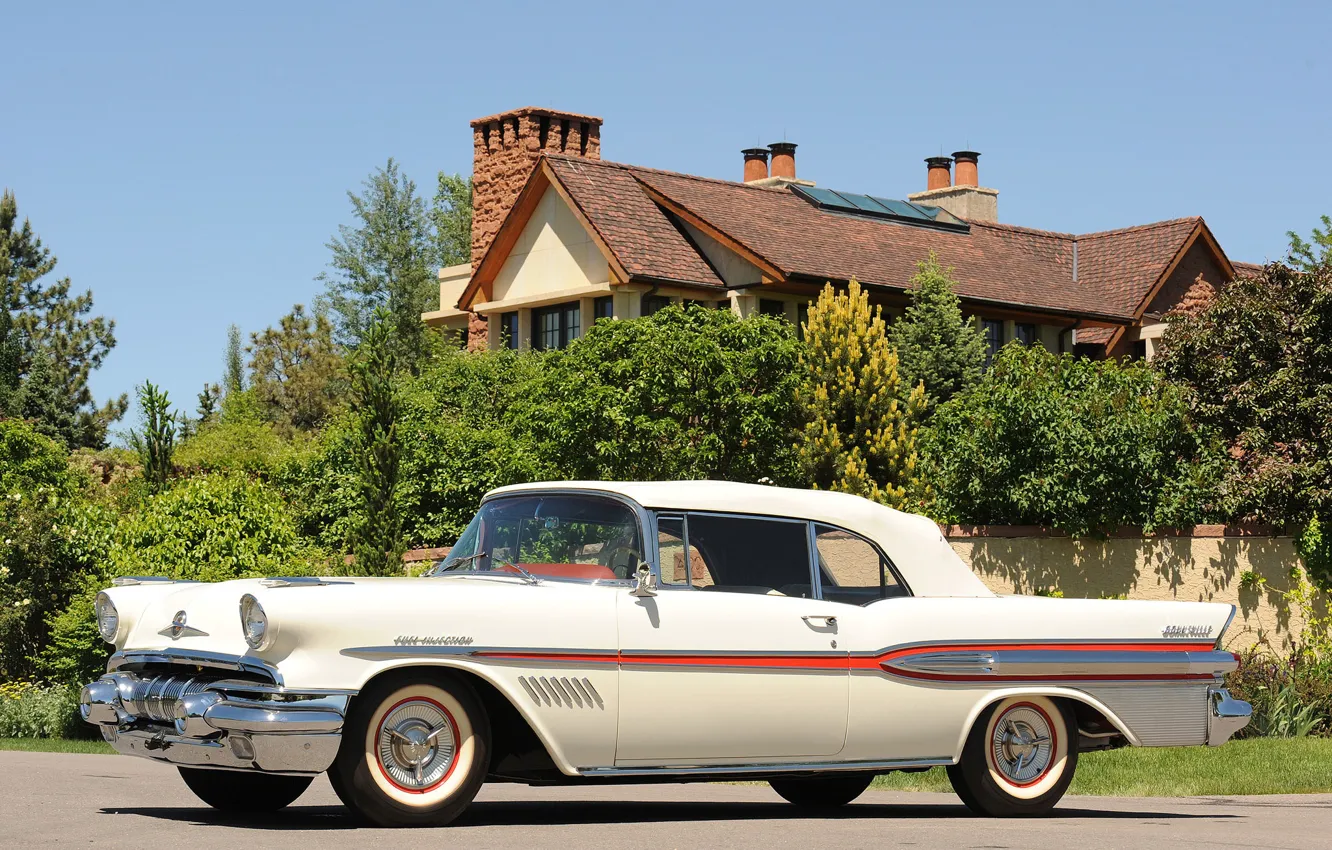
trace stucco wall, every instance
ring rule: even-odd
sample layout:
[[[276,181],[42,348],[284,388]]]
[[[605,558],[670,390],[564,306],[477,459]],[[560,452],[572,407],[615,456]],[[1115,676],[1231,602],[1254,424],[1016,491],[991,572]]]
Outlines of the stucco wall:
[[[493,302],[536,296],[546,293],[609,282],[608,264],[596,244],[569,207],[553,188],[547,188],[534,213],[526,225],[493,283]]]
[[[1298,610],[1292,611],[1278,592],[1292,588],[1291,569],[1300,563],[1291,537],[1192,537],[1081,539],[1061,537],[949,537],[950,545],[992,591],[1004,594],[1060,591],[1065,597],[1155,599],[1223,602],[1238,605],[1238,613],[1226,636],[1227,648],[1238,650],[1258,642],[1260,633],[1272,647],[1281,648],[1302,630],[1303,618]],[[1249,570],[1266,579],[1268,589],[1260,591],[1241,589],[1241,576]]]

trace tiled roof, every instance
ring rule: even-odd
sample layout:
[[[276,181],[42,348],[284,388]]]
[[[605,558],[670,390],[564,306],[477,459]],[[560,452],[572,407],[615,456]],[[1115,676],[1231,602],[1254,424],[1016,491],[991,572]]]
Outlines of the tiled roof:
[[[906,288],[919,263],[933,250],[943,265],[952,266],[960,297],[1127,322],[1201,220],[1188,218],[1082,236],[972,221],[969,234],[822,211],[786,188],[758,188],[738,183],[574,157],[548,156],[554,172],[624,266],[633,275],[722,285],[716,273],[641,186],[647,187],[723,233],[791,278],[846,280],[853,277],[868,285]],[[1078,243],[1078,281],[1073,280],[1073,243]]]
[[[1237,276],[1242,276],[1251,277],[1261,274],[1264,268],[1264,264],[1238,261],[1232,261],[1232,265],[1235,270]]]
[[[577,157],[551,156],[548,161],[560,182],[627,272],[638,277],[688,282],[722,288],[724,283],[668,216],[644,192],[629,170],[622,167]]]

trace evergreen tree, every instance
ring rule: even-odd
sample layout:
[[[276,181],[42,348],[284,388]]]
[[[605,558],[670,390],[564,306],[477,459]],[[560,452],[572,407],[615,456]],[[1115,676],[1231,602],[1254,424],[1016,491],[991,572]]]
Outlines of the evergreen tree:
[[[1322,229],[1314,227],[1311,234],[1311,241],[1306,241],[1294,231],[1288,231],[1290,246],[1288,253],[1288,262],[1294,267],[1307,273],[1313,273],[1326,266],[1332,259],[1332,216],[1321,215]]]
[[[0,308],[10,313],[11,325],[5,334],[7,340],[17,339],[19,387],[25,416],[35,419],[41,431],[59,437],[72,447],[104,445],[107,427],[125,413],[129,401],[124,395],[98,408],[88,387],[89,377],[115,345],[114,322],[99,316],[89,318],[93,304],[91,291],[72,296],[70,279],[48,280],[58,261],[41,243],[26,218],[20,227],[15,196],[7,189],[0,198]],[[21,388],[39,371],[41,385],[26,391]]]
[[[426,331],[420,314],[438,305],[437,250],[425,201],[417,195],[415,183],[401,173],[396,162],[390,158],[385,167],[377,169],[363,184],[362,194],[348,193],[357,225],[339,227],[339,235],[326,244],[332,253],[330,269],[316,278],[326,285],[319,304],[329,306],[336,319],[338,341],[355,348],[369,332],[379,308],[386,309],[392,321],[392,333],[387,340],[404,366],[414,371],[427,348]]]
[[[438,187],[431,213],[438,265],[449,266],[471,262],[472,179],[458,174],[449,175],[441,171],[438,175]]]
[[[21,358],[22,352],[17,333],[13,329],[12,318],[8,310],[0,310],[0,417],[14,416],[13,405],[19,387]]]
[[[222,394],[218,384],[205,383],[203,389],[197,396],[197,403],[196,413],[201,425],[215,420],[219,412],[219,406]]]
[[[847,293],[837,294],[829,284],[811,308],[806,326],[806,350],[800,360],[806,378],[799,397],[807,419],[799,438],[799,453],[814,487],[853,493],[899,509],[919,510],[929,493],[918,472],[917,428],[928,403],[922,386],[907,391],[899,374],[897,355],[889,343],[888,331],[879,307],[870,308],[867,295],[853,279]]]
[[[917,273],[911,280],[911,305],[892,326],[892,341],[898,355],[900,371],[908,387],[923,383],[931,410],[959,393],[976,385],[983,375],[986,350],[984,341],[974,321],[963,318],[950,268],[942,268],[932,251],[927,259],[917,264]]]
[[[345,382],[343,360],[333,340],[332,324],[323,312],[307,315],[302,304],[296,304],[288,315],[281,318],[278,328],[269,327],[262,333],[252,334],[249,348],[252,390],[267,419],[285,430],[312,430],[328,417],[337,404]]]
[[[138,453],[144,476],[151,492],[156,493],[165,490],[173,468],[173,457],[177,432],[176,416],[171,412],[167,393],[146,380],[143,385],[137,388],[138,399],[143,412],[144,422],[142,430],[131,431],[129,435],[130,446]]]
[[[401,518],[396,498],[401,452],[398,430],[399,404],[394,385],[398,362],[392,337],[396,319],[382,307],[374,313],[350,364],[352,410],[357,414],[359,440],[357,486],[364,511],[352,541],[356,572],[365,575],[401,575],[401,557],[405,547]]]
[[[224,368],[223,387],[226,394],[240,392],[245,389],[244,368],[242,353],[242,336],[240,328],[233,323],[228,329],[228,338],[224,358]]]

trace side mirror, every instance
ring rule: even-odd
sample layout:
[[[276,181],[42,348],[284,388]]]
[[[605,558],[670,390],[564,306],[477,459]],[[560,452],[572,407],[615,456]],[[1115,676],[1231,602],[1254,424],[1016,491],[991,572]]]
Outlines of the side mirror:
[[[630,591],[630,595],[641,598],[648,597],[653,597],[657,595],[657,584],[656,577],[651,571],[647,564],[640,565],[636,575],[637,582],[634,588]]]

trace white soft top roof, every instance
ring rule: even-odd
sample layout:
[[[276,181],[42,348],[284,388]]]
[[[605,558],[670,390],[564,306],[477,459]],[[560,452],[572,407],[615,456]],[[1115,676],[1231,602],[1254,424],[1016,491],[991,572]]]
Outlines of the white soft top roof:
[[[553,489],[598,491],[619,494],[649,509],[708,511],[777,516],[817,521],[845,528],[875,541],[894,563],[916,596],[989,596],[993,595],[949,546],[936,524],[926,517],[894,510],[857,496],[843,493],[786,488],[733,482],[703,481],[630,482],[590,481],[540,482],[502,487],[487,493],[487,497]]]

